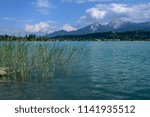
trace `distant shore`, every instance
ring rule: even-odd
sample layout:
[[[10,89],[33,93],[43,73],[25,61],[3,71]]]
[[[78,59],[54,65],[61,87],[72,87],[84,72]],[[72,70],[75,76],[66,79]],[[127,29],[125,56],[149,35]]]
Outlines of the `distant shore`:
[[[0,35],[0,41],[150,41],[150,31],[130,31],[126,32],[107,32],[99,33],[95,33],[80,35],[64,35],[60,36],[50,37],[48,35],[42,36],[37,36],[34,34],[32,34],[24,36],[14,36],[4,35]]]

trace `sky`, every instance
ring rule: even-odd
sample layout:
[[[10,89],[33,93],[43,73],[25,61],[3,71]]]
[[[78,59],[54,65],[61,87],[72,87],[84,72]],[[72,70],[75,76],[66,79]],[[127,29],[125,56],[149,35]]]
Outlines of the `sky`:
[[[107,24],[107,23],[116,19],[120,19],[128,21],[137,22],[145,22],[150,21],[150,1],[148,0],[0,0],[0,34],[18,35],[34,33],[37,34],[42,34],[51,33],[55,31],[62,30],[71,31],[76,30],[85,26],[86,26],[95,22],[99,22],[101,24]]]

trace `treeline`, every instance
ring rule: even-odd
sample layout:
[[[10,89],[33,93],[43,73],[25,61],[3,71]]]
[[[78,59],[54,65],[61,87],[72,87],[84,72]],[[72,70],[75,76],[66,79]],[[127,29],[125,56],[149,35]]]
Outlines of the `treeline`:
[[[55,39],[63,41],[63,40],[70,41],[112,41],[110,40],[115,41],[115,40],[119,41],[117,40],[122,41],[150,41],[150,31],[131,31],[127,32],[108,32],[98,33],[94,33],[82,35],[73,35],[59,36],[51,38],[54,40]]]
[[[24,36],[12,36],[4,35],[0,35],[0,41],[150,41],[150,31],[131,31],[127,32],[108,32],[98,33],[94,33],[82,35],[72,35],[60,36],[52,37],[48,37],[48,35],[44,36],[37,36],[33,34],[27,35],[23,37]]]
[[[14,36],[4,35],[0,35],[0,41],[49,41],[49,38],[46,36],[37,36],[34,34],[29,34],[31,35],[21,36]]]

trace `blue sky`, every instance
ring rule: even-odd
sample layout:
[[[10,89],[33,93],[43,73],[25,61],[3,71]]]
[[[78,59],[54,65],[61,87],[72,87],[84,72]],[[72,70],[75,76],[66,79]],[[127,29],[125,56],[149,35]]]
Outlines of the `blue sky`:
[[[69,31],[75,30],[79,28],[83,27],[94,22],[98,22],[102,24],[105,24],[112,20],[119,19],[137,22],[143,22],[150,21],[150,4],[149,0],[0,0],[0,34],[12,34],[12,35],[16,34],[39,33],[43,34],[48,33],[50,33],[57,30],[63,29]]]

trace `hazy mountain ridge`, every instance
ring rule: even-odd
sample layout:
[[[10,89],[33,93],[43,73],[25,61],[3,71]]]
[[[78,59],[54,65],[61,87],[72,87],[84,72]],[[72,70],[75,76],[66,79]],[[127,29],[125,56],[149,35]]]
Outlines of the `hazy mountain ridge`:
[[[48,35],[48,37],[62,36],[65,35],[81,35],[93,33],[104,32],[110,32],[108,31],[117,32],[121,32],[132,31],[141,30],[146,31],[150,31],[150,22],[136,23],[127,21],[123,21],[123,20],[118,19],[113,21],[112,21],[105,25],[102,25],[97,22],[96,22],[85,27],[77,30],[75,31],[68,32],[64,30],[57,31]]]

